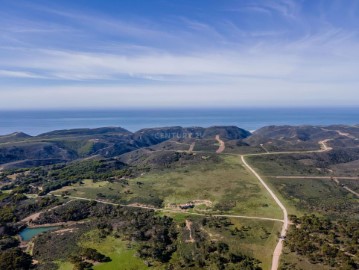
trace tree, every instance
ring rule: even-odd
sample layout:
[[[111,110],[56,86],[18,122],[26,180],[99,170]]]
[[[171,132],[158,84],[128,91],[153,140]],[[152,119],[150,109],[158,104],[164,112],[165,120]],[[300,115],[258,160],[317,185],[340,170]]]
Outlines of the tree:
[[[26,253],[25,253],[18,248],[13,248],[15,249],[10,249],[5,251],[0,254],[0,269],[3,270],[15,270],[13,269],[20,270],[25,270],[29,269],[32,265],[32,257]]]

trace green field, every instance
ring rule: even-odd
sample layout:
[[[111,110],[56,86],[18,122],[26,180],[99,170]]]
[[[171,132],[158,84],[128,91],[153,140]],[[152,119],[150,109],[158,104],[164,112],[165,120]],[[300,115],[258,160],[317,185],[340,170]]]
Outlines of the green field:
[[[204,213],[224,213],[257,216],[275,218],[282,218],[282,214],[279,208],[271,197],[256,178],[245,168],[241,162],[239,157],[233,156],[223,156],[223,160],[218,163],[202,163],[190,165],[179,168],[168,169],[147,173],[135,179],[128,180],[127,184],[120,182],[102,182],[94,183],[90,180],[83,181],[83,184],[77,184],[57,190],[54,194],[62,194],[65,190],[68,195],[94,199],[99,198],[99,195],[105,198],[116,202],[125,204],[138,203],[168,208],[174,204],[181,204],[196,200],[206,202],[202,205],[196,206],[195,210]]]
[[[247,157],[248,161],[253,167],[256,171],[261,173],[261,175],[269,176],[288,175],[325,175],[329,173],[325,170],[321,169],[320,171],[310,158],[313,156],[309,155],[304,155],[299,153],[299,154],[290,154],[271,155],[255,156],[251,156]]]
[[[57,263],[59,267],[59,269],[57,270],[73,270],[74,266],[72,263],[68,262],[57,262]]]
[[[103,239],[99,237],[99,234],[97,230],[84,234],[79,245],[88,248],[93,248],[111,258],[111,262],[98,264],[93,267],[94,270],[112,270],[116,269],[131,270],[135,270],[148,269],[143,260],[135,256],[136,251],[128,246],[128,243],[125,242],[112,236],[109,236]],[[159,269],[161,268],[155,267],[154,269]]]
[[[344,189],[339,185],[329,179],[284,179],[268,178],[267,182],[279,192],[284,200],[285,204],[289,206],[289,214],[294,214],[298,215],[306,213],[309,214],[315,213],[321,215],[325,215],[335,217],[358,217],[359,205],[359,201],[355,196]]]
[[[106,263],[99,263],[94,265],[93,270],[112,270],[116,269],[131,270],[135,270],[148,269],[143,260],[135,256],[136,250],[129,247],[128,243],[112,236],[109,236],[105,238],[100,238],[97,230],[93,230],[83,235],[81,242],[77,245],[87,248],[93,248],[105,255],[111,258],[111,261]],[[74,265],[69,262],[58,262],[59,270],[72,270]],[[151,269],[163,269],[158,267],[154,267]]]

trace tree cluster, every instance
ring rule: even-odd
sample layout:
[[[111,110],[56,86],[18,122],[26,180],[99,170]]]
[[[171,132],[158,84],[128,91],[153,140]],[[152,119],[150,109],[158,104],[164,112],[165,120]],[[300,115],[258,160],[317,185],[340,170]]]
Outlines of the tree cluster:
[[[358,269],[359,265],[358,257],[359,253],[359,221],[348,221],[334,222],[328,219],[319,217],[314,215],[306,215],[300,218],[293,216],[291,218],[294,224],[291,227],[287,235],[287,238],[285,242],[290,251],[306,257],[313,264],[325,264],[338,269]]]

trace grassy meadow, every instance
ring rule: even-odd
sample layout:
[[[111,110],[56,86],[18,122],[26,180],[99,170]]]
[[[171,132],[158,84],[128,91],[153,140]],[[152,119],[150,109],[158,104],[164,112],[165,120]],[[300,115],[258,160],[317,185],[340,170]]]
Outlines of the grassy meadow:
[[[272,198],[259,182],[242,164],[239,157],[233,156],[223,156],[221,162],[213,164],[201,163],[146,173],[137,178],[126,181],[115,181],[111,183],[107,181],[97,182],[95,183],[91,180],[85,180],[80,183],[65,187],[52,193],[62,195],[64,191],[68,195],[88,198],[93,199],[104,198],[119,203],[129,204],[134,203],[139,203],[159,207],[170,208],[174,204],[181,204],[193,201],[204,201],[204,203],[195,207],[194,211],[202,213],[223,213],[278,218],[282,217],[281,211]]]
[[[282,154],[280,155],[271,155],[255,156],[251,156],[247,157],[248,161],[253,167],[257,171],[261,173],[261,175],[269,176],[288,175],[325,175],[329,173],[316,167],[308,157],[309,156],[297,157],[301,154],[292,154],[290,155]]]
[[[83,235],[81,241],[78,245],[85,248],[91,248],[95,249],[101,253],[111,258],[110,262],[94,264],[93,270],[111,270],[115,269],[132,270],[137,270],[148,269],[143,260],[139,258],[134,254],[136,253],[135,249],[130,246],[128,242],[123,241],[120,239],[113,236],[108,236],[105,238],[99,238],[99,230],[93,230]],[[58,262],[59,270],[72,270],[74,265],[69,262]],[[163,268],[157,267],[152,267],[152,269],[161,269]]]
[[[334,217],[351,216],[351,217],[358,216],[359,206],[359,200],[355,196],[333,181],[329,179],[284,179],[268,178],[267,182],[280,193],[285,202],[289,207],[289,213],[298,215],[303,214],[310,214],[315,213],[321,215],[325,215]]]

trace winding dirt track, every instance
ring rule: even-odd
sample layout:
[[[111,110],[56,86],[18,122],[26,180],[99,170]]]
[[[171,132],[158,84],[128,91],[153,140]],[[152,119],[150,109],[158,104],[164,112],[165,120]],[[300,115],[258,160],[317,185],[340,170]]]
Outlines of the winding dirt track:
[[[187,151],[190,153],[192,153],[194,149],[195,145],[195,142],[193,142],[190,146],[189,150]]]
[[[343,188],[347,190],[349,192],[353,194],[358,197],[359,197],[359,193],[358,193],[346,186],[343,186]]]
[[[40,212],[35,213],[21,220],[23,222],[25,222],[29,223],[38,219],[41,214],[47,212],[54,210],[57,208],[61,207],[71,202],[73,200],[69,200],[69,201],[61,205],[58,205]]]
[[[187,242],[194,243],[195,241],[192,235],[192,222],[186,219],[185,224],[186,222],[186,228],[189,232],[189,240],[185,241]]]
[[[225,149],[225,145],[224,141],[221,140],[219,135],[216,135],[215,138],[218,142],[219,143],[219,147],[216,151],[217,155],[218,154],[222,153]]]

